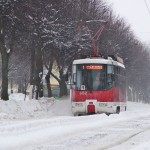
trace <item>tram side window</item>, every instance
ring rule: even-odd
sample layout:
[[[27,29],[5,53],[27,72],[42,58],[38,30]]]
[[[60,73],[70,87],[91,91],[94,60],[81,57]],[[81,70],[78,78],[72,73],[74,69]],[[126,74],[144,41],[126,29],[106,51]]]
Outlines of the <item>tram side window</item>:
[[[72,70],[72,82],[75,83],[76,83],[76,65],[73,65]]]
[[[123,89],[125,86],[125,70],[123,68],[116,66],[115,67],[115,86],[118,86]]]
[[[83,71],[79,70],[77,72],[77,77],[75,77],[79,80],[76,81],[76,89],[80,89],[82,82],[81,78],[82,80],[82,72]]]
[[[118,76],[119,72],[118,66],[115,66],[115,70],[114,68],[115,72],[115,86],[119,86],[119,80]]]
[[[112,65],[108,65],[107,68],[107,88],[111,88],[113,85],[113,79],[114,71],[114,67]]]
[[[125,73],[125,69],[121,68],[120,81],[120,88],[124,91],[126,87]]]

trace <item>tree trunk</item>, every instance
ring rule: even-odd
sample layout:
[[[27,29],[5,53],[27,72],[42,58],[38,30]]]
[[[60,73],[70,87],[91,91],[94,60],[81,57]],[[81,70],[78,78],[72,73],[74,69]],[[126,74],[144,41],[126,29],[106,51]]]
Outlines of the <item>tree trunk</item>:
[[[52,97],[52,92],[50,82],[50,74],[47,74],[45,78],[47,85],[48,97]]]
[[[59,71],[60,77],[59,85],[60,89],[60,97],[65,96],[67,96],[68,95],[66,82],[65,81],[65,75],[63,74],[63,70],[61,70]]]
[[[38,97],[42,97],[43,95],[43,87],[42,78],[43,72],[43,68],[39,67],[42,65],[40,64],[39,63],[37,58],[36,63],[36,71],[35,78],[36,92],[36,99],[38,99]],[[41,60],[40,62],[42,63]],[[41,78],[40,76],[41,73]]]
[[[1,99],[5,100],[9,100],[8,93],[8,65],[9,57],[6,51],[6,47],[5,49],[3,45],[3,48],[1,45],[1,49],[2,61],[2,86],[1,95]]]
[[[37,41],[35,56],[35,84],[37,89],[36,90],[36,99],[38,99],[38,97],[42,97],[43,95],[43,85],[42,81],[43,71],[43,56],[42,47],[41,34],[39,30],[38,34]]]
[[[33,85],[34,85],[34,80],[35,66],[35,48],[32,40],[31,56],[31,63],[30,76],[30,84]]]
[[[48,72],[45,78],[47,85],[48,97],[52,97],[52,93],[50,79],[50,75],[52,70],[53,64],[53,60],[52,60],[49,65],[49,67],[45,67],[48,69]],[[45,64],[45,66],[46,66],[46,65]]]
[[[66,84],[64,79],[62,79],[59,81],[60,93],[60,97],[65,96],[67,96],[68,95],[67,88]]]
[[[3,17],[1,17],[0,20],[0,31],[1,29],[0,36],[0,51],[2,59],[2,86],[1,95],[1,99],[5,100],[9,100],[8,93],[8,68],[9,54],[8,55],[7,50],[5,46],[6,45],[5,40],[4,30],[4,26]]]

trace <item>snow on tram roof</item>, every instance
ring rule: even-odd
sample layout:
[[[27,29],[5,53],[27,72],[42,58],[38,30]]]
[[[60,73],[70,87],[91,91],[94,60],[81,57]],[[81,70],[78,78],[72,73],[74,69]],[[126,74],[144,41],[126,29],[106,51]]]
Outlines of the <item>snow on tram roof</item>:
[[[110,59],[98,58],[87,58],[85,59],[81,59],[75,60],[74,59],[73,64],[108,64],[123,67],[121,68],[125,68],[125,66],[123,64],[113,60],[114,59]]]

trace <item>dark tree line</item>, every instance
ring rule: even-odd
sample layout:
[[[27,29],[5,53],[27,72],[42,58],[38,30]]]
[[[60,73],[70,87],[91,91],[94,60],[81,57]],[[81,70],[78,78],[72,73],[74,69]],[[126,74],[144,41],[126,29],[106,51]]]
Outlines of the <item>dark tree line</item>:
[[[50,86],[50,78],[53,77],[58,81],[60,88],[60,96],[67,95],[67,87],[65,81],[66,75],[71,69],[71,64],[74,59],[80,58],[84,55],[89,56],[93,48],[88,34],[85,29],[85,27],[80,24],[93,19],[88,25],[92,34],[96,33],[98,29],[103,24],[99,22],[95,22],[95,20],[105,20],[107,23],[103,32],[97,42],[99,51],[104,55],[116,54],[122,56],[126,65],[127,75],[127,86],[131,96],[131,90],[135,92],[134,97],[148,103],[150,87],[149,89],[150,81],[150,58],[148,48],[136,38],[130,29],[130,26],[125,23],[123,19],[116,16],[108,5],[102,0],[35,0],[37,1],[29,0],[10,0],[2,1],[0,0],[0,52],[2,60],[2,70],[1,77],[2,81],[1,88],[1,99],[8,100],[8,79],[18,84],[20,88],[24,83],[25,87],[28,82],[36,87],[36,99],[43,96],[43,80],[45,80],[48,88],[48,96],[51,97],[52,93]],[[57,72],[60,72],[58,77],[52,70],[53,64],[57,64]],[[43,79],[43,67],[47,69],[47,74]],[[129,100],[131,99],[130,95]]]

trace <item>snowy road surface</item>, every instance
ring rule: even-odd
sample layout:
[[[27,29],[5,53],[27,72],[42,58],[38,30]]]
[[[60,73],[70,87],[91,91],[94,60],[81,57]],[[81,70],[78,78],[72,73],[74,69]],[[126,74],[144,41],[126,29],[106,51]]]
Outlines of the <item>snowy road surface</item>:
[[[119,114],[110,115],[109,117],[104,114],[99,115],[83,116],[75,117],[71,114],[69,106],[69,100],[62,100],[64,101],[54,102],[46,113],[43,113],[44,109],[39,111],[44,115],[42,117],[38,115],[33,115],[32,118],[28,111],[29,118],[23,117],[23,116],[27,114],[22,113],[22,117],[22,118],[13,117],[9,118],[5,112],[5,118],[1,117],[0,122],[0,150],[130,150],[150,150],[150,106],[147,104],[128,102],[128,110]],[[33,113],[37,114],[37,111]]]

